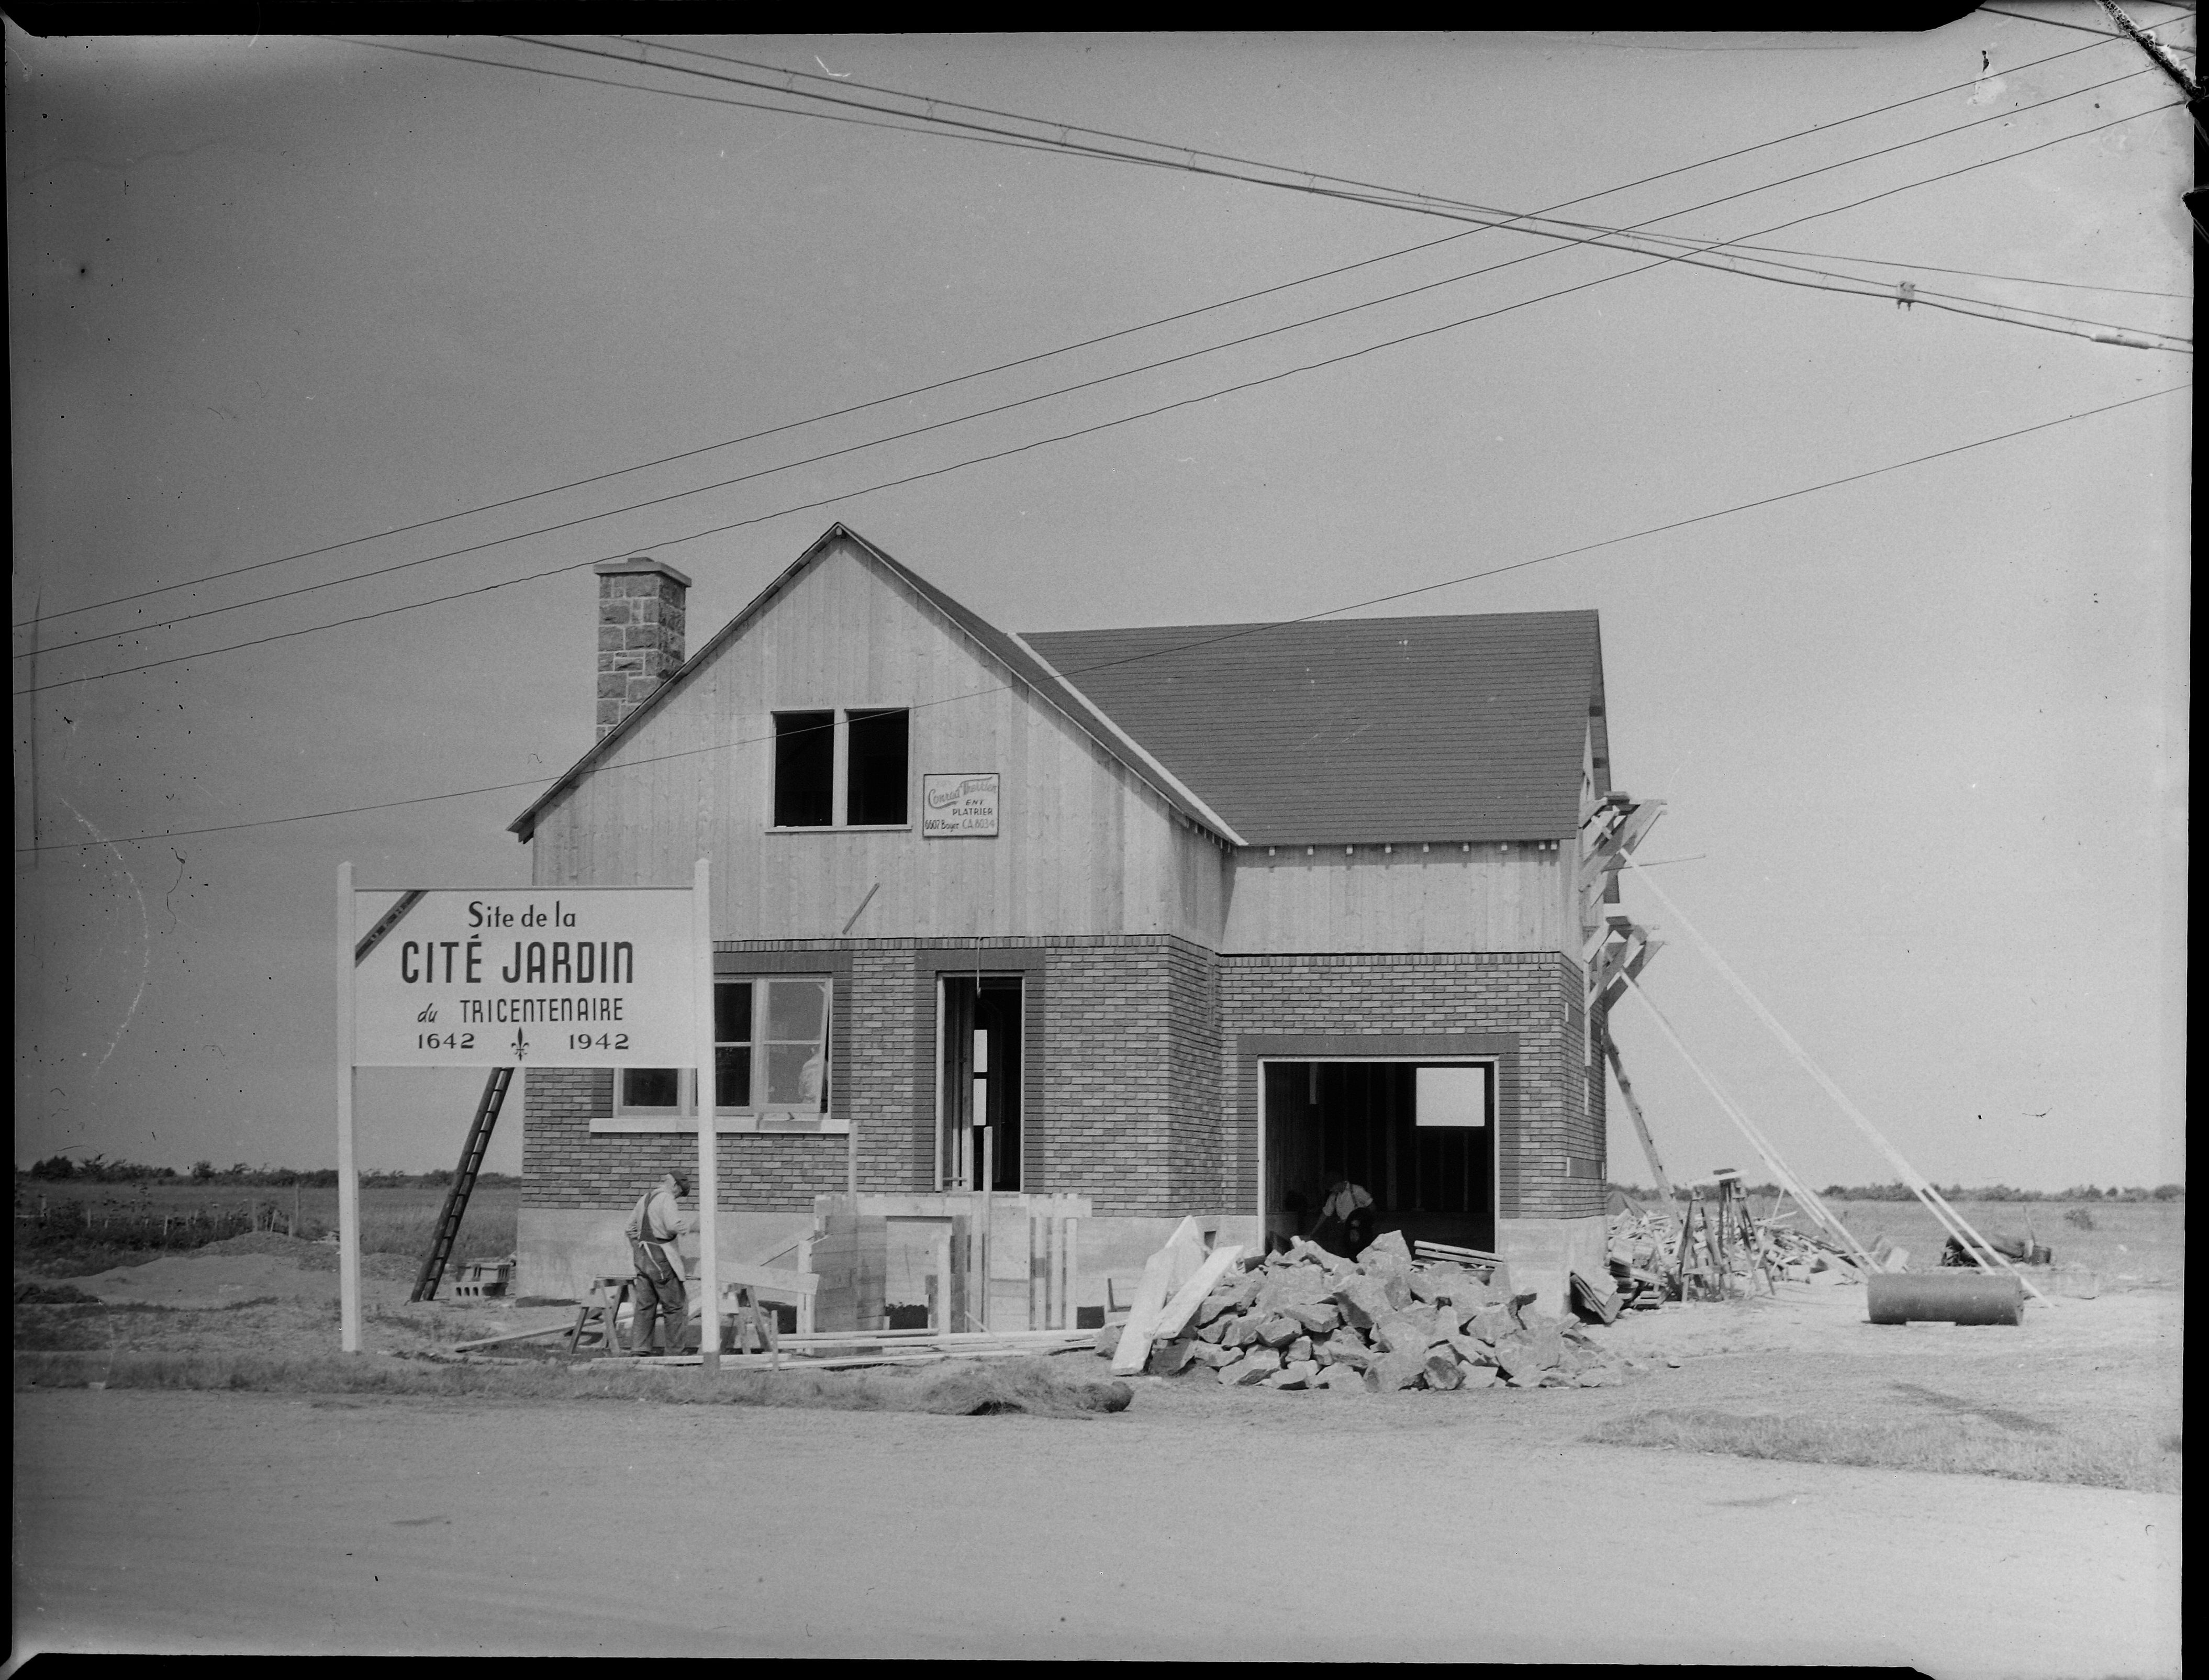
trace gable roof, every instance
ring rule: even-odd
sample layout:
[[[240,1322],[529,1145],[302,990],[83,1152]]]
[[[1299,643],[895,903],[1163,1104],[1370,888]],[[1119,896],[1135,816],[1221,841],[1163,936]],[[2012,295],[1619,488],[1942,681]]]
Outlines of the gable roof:
[[[523,840],[530,840],[544,811],[575,785],[733,640],[840,541],[850,544],[863,561],[881,569],[910,589],[1044,705],[1056,713],[1159,795],[1182,816],[1231,845],[1243,840],[1195,792],[1062,677],[1021,639],[1001,630],[840,522],[834,524],[757,596],[685,660],[654,692],[593,744],[570,768],[543,792],[509,828]]]
[[[1032,633],[1024,639],[1191,787],[1200,791],[1250,845],[1563,838],[1576,832],[1584,748],[1595,723],[1598,792],[1609,789],[1598,614],[1568,611]]]

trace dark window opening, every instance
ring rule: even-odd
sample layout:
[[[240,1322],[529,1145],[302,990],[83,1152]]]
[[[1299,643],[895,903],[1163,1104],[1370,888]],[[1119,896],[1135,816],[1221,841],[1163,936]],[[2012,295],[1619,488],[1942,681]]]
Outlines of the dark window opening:
[[[848,721],[846,822],[851,825],[903,825],[908,822],[908,712],[902,710],[851,710]]]
[[[677,1109],[679,1102],[679,1074],[677,1069],[635,1068],[622,1069],[622,1105],[625,1109],[648,1108]]]
[[[750,1103],[753,1025],[752,986],[749,984],[718,983],[714,989],[715,1021],[715,1105],[721,1108],[743,1108]]]
[[[829,826],[833,821],[834,714],[828,711],[778,713],[774,714],[775,739],[773,826],[785,828]]]
[[[1022,1187],[1022,981],[1017,977],[946,976],[942,984],[943,1137],[942,1142],[944,1188],[1018,1192]]]

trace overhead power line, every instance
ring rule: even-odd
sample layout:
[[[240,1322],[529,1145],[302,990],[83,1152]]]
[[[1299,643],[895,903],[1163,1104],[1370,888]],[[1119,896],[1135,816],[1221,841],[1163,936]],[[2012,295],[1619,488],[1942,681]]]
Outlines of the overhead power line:
[[[784,471],[813,465],[889,443],[916,437],[1158,370],[1207,354],[1236,347],[1391,303],[1553,254],[1556,247],[1494,263],[1422,285],[1063,387],[834,449],[712,482],[489,539],[434,554],[256,597],[242,601],[178,615],[146,625],[133,626],[114,632],[107,631],[17,653],[13,656],[18,659],[32,658],[34,653],[51,653],[129,636],[138,636],[172,626],[334,587],[349,582],[358,582],[539,536],[542,536],[692,497],[727,489]],[[1562,247],[1593,244],[1607,249],[1619,249],[1650,255],[1642,246],[1633,243],[1636,239],[1651,240],[1686,247],[1687,249],[1670,253],[1660,253],[1660,260],[1685,262],[1689,266],[1716,268],[1720,272],[1796,285],[1806,283],[1799,280],[1790,280],[1784,274],[1756,273],[1737,267],[1737,257],[1714,259],[1714,253],[1726,247],[1737,246],[1742,242],[1730,240],[1693,240],[1676,236],[1641,232],[1650,223],[1666,220],[1945,136],[1957,129],[1939,130],[1935,135],[1821,166],[1780,179],[1648,219],[1648,222],[1618,230],[1594,224],[1561,222],[1556,225],[1569,230],[1562,234],[1527,224],[1535,220],[1554,220],[1537,212],[1537,217],[1513,217],[1514,223],[1521,224],[1519,230],[1562,242]],[[2005,324],[2037,328],[2043,330],[2073,331],[2073,335],[2090,337],[2104,342],[2133,343],[2142,348],[2184,347],[2184,340],[2176,340],[2173,346],[2158,346],[2116,335],[2146,331],[2154,331],[2122,327],[2120,324],[2022,309],[2020,305],[1995,305],[1995,308],[2043,316],[2042,321],[2013,319],[2008,315],[1989,314],[1983,309],[1970,307],[1984,300],[1972,299],[1952,293],[1941,293],[1929,291],[1913,293],[1912,301],[1933,309],[2002,322]],[[1894,294],[1859,277],[1803,268],[1799,265],[1769,262],[1767,259],[1750,259],[1767,267],[1803,273],[1842,283],[1828,286],[1818,286],[1814,289],[1840,291],[1845,295],[1885,298]],[[46,623],[75,612],[93,610],[91,605],[68,610],[68,612],[41,616],[39,619],[26,621],[18,629],[45,621]],[[2037,104],[2050,104],[2108,85],[2107,82],[2055,95]],[[216,575],[233,575],[282,563],[274,559]],[[1105,335],[1072,347],[1082,347],[1143,329],[1141,328],[1124,329],[1122,334]],[[848,413],[896,399],[876,399],[874,401],[849,406],[835,412]],[[805,421],[791,423],[787,427],[769,428],[767,431],[750,435],[754,439],[804,425]],[[634,469],[617,469],[616,472],[597,475],[597,479],[580,480],[569,487],[602,480]],[[665,459],[652,465],[708,452],[718,444]],[[1346,268],[1369,266],[1372,262],[1388,260],[1387,258],[1369,259],[1359,264],[1345,265],[1345,268],[1329,271],[1332,274],[1345,272]],[[1043,352],[1036,357],[1000,365],[1000,370],[1057,352]],[[115,605],[121,601],[165,592],[160,589],[141,592],[140,596],[126,596],[105,605]],[[2140,69],[2113,79],[2115,82],[2135,78],[2148,72]],[[1413,250],[1430,249],[1434,245],[1467,235],[1448,236],[1425,247],[1414,247]],[[434,520],[418,522],[416,526],[398,527],[400,532],[440,522]],[[957,379],[936,382],[936,384],[921,389],[941,388],[942,386],[958,382]],[[1487,227],[1503,226],[1498,223],[1484,223],[1469,232],[1484,231]],[[510,498],[508,503],[490,504],[491,506],[511,505],[515,502],[530,499],[527,497]],[[336,548],[351,545],[347,543],[307,553],[330,552]],[[1792,226],[1811,218],[1798,218],[1791,222],[1778,225],[1779,227]],[[1424,214],[1452,215],[1442,210],[1429,210]],[[1285,283],[1284,287],[1268,288],[1269,292],[1301,283],[1297,281]],[[2176,340],[2176,334],[2160,334],[2155,335]],[[1967,128],[1979,125],[1978,122],[1957,126]],[[1819,214],[1838,214],[1839,210],[1821,212]],[[1202,311],[1189,311],[1179,319]],[[1855,208],[1855,205],[1839,207],[1841,209]],[[358,620],[340,620],[339,623],[359,622]],[[135,666],[132,670],[150,668],[148,666]],[[455,597],[441,597],[439,599],[450,599]],[[1757,235],[1744,236],[1748,238],[1761,237]],[[1857,201],[1857,203],[1871,202],[1869,200]],[[258,645],[250,642],[238,646]],[[1247,296],[1266,295],[1263,292]],[[534,574],[533,577],[549,574]],[[352,539],[358,542],[367,539]],[[1601,195],[1589,195],[1588,196],[1597,196]]]
[[[1116,428],[1133,422],[1320,370],[1630,276],[1683,259],[1670,254],[1654,262],[1284,370],[1049,437],[1032,439],[1004,449],[683,534],[653,545],[666,546],[755,525],[788,515],[897,487]],[[320,631],[369,622],[581,569],[629,551],[625,550],[438,596],[218,647],[14,689],[18,695],[37,693],[217,656]],[[1774,232],[2091,134],[2149,113],[2144,111],[1891,189],[1834,209],[1808,213],[1748,237],[1760,237]],[[33,649],[18,657],[29,658],[51,649]]]
[[[1069,682],[1101,670],[1188,652],[1418,596],[1694,526],[1896,473],[2189,390],[2189,384],[2163,388],[1871,468],[1513,563],[1259,625],[1240,627],[1224,634],[1063,671]],[[540,777],[353,806],[182,830],[15,848],[19,854],[147,843],[301,822],[531,787],[546,787],[561,778]],[[768,742],[773,736],[754,736],[596,768],[599,773],[631,768]],[[1011,689],[1011,684],[917,703],[914,711],[973,700]]]
[[[1431,292],[1556,253],[1554,249],[1526,255],[1279,325],[1074,383],[1013,400],[989,407],[934,421],[796,460],[756,469],[741,474],[523,531],[490,539],[462,547],[252,598],[245,600],[172,616],[153,623],[45,644],[14,654],[19,659],[124,638],[140,636],[185,623],[403,571],[536,537],[551,534],[627,514],[740,485],[781,473],[811,466],[1007,412],[1167,368],[1206,355],[1218,353]],[[1598,229],[1585,237],[1569,239],[1569,243],[1657,256],[1663,261],[1679,261],[1694,267],[1710,268],[1726,273],[1742,273],[1722,261],[1712,261],[1712,254],[1732,242],[1684,239],[1679,237],[1620,230],[1627,243],[1608,236],[1610,230]],[[2105,334],[2132,331],[2116,323],[2096,322],[2043,311],[2022,310],[2022,314],[2046,316],[2046,321],[2010,320],[1960,305],[1980,301],[1930,291],[1917,291],[1910,295],[1911,304],[1985,319],[2003,321],[2007,324],[2064,332],[2074,336],[2098,336],[2105,341],[2128,342],[2123,339],[2108,340]],[[1851,277],[1785,263],[1767,265],[1845,284],[1810,288],[1884,300],[1894,295],[1889,289]],[[1661,241],[1688,247],[1678,253],[1651,252],[1630,241],[1634,238]],[[1775,274],[1756,276],[1787,284],[1809,285]],[[2136,343],[2140,348],[2181,348],[2186,341],[2179,340],[2175,346],[2161,346]],[[1689,214],[1682,210],[1653,220],[1668,220],[1670,215]]]
[[[1194,317],[1202,314],[1255,300],[1293,288],[1430,250],[1486,230],[1478,226],[1429,241],[1245,293],[1021,358],[810,417],[737,437],[445,514],[184,581],[162,585],[40,615],[39,620],[18,621],[13,627],[20,630],[39,622],[51,623],[63,618],[308,558],[514,506],[524,502],[585,487],[624,475],[674,463],[854,413],[948,388],[960,382],[984,377]],[[1530,214],[1541,218],[1557,211],[1815,135],[1961,90],[1976,85],[1969,81],[1917,95],[1672,168],[1554,204]],[[712,103],[733,104],[743,108],[781,111],[792,115],[820,115],[779,106],[763,106],[751,101],[733,100],[593,77],[414,47],[400,47],[381,42],[352,42],[485,67],[523,70],[638,92],[664,93]],[[2017,67],[2020,70],[2074,57],[2096,48],[2084,45],[2047,56]],[[1783,252],[1786,255],[1823,256],[1820,253]],[[2039,283],[2025,277],[2007,276],[2028,283]],[[354,577],[380,575],[371,572]],[[810,75],[804,72],[792,72],[798,75]],[[472,549],[452,553],[475,551]]]
[[[1057,140],[1045,135],[1010,135],[1006,130],[937,114],[937,106],[982,110],[938,99],[867,85],[869,90],[926,106],[923,112],[888,112],[843,93],[796,87],[794,80],[824,81],[842,90],[854,84],[687,46],[659,49],[710,61],[773,71],[792,84],[779,89],[768,83],[685,65],[635,59],[602,49],[520,35],[509,38],[553,50],[665,70],[735,86],[785,93],[838,106],[896,115],[944,129],[963,137],[1016,138],[1071,155],[1219,177],[1282,190],[1414,211],[1466,212],[1521,221],[1525,216],[1497,207],[1345,177],[1341,177],[1159,141],[1139,139],[1046,119],[991,113],[1039,129],[1060,130]],[[1858,156],[1858,162],[1991,122],[2007,122],[2020,112],[2128,80],[2133,72],[2003,111]],[[1147,148],[1162,155],[1147,156],[1072,142],[1070,135],[1075,132],[1097,134]],[[1198,163],[1200,157],[1267,172],[1264,178]],[[1791,177],[1744,190],[1761,191],[1803,177]],[[635,38],[615,37],[647,49],[654,45]],[[1839,165],[1804,172],[1815,175]],[[1726,202],[1719,198],[1697,208]]]

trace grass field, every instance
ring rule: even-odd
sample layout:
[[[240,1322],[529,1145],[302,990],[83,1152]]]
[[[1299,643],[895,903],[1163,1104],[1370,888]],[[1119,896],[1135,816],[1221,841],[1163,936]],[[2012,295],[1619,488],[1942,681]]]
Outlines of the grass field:
[[[1974,1202],[1954,1203],[1958,1212],[1985,1237],[2030,1235],[2052,1249],[2056,1266],[2082,1266],[2100,1274],[2104,1288],[2184,1282],[2184,1202]],[[1827,1205],[1867,1246],[1881,1235],[1911,1250],[1912,1271],[1937,1267],[1944,1237],[1938,1222],[1921,1202],[1829,1201]],[[2065,1217],[2075,1210],[2092,1222],[2083,1228]]]
[[[18,1181],[15,1190],[15,1259],[16,1269],[55,1275],[80,1275],[151,1257],[133,1237],[158,1225],[164,1214],[174,1219],[196,1215],[209,1229],[242,1230],[242,1216],[257,1214],[263,1225],[273,1211],[279,1231],[287,1231],[296,1206],[302,1237],[319,1237],[337,1226],[336,1189],[303,1187],[286,1188],[159,1180],[139,1184]],[[363,1251],[420,1257],[427,1253],[446,1192],[442,1187],[364,1184],[361,1193]],[[470,1200],[454,1258],[501,1257],[515,1251],[521,1189],[519,1180],[479,1181]],[[72,1214],[81,1207],[92,1223],[84,1231]],[[210,1222],[219,1214],[231,1221],[215,1228]],[[116,1227],[110,1240],[104,1220]],[[47,1222],[39,1222],[42,1202]],[[69,1235],[57,1228],[66,1220]]]

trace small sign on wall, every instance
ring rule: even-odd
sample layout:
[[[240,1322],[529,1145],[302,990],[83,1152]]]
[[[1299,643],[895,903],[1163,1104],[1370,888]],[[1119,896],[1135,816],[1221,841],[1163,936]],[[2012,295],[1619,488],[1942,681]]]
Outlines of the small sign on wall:
[[[999,832],[999,775],[996,773],[929,774],[924,774],[923,832],[924,837],[995,837]]]

